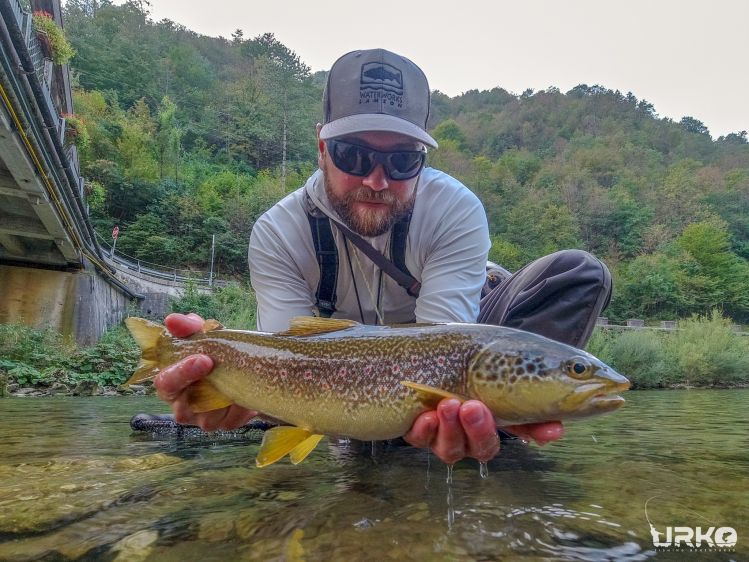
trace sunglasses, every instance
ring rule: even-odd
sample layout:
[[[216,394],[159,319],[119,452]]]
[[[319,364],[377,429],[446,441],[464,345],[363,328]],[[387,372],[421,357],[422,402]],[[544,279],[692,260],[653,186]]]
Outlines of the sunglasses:
[[[369,176],[378,164],[382,164],[385,173],[390,180],[405,180],[413,178],[419,174],[424,166],[426,158],[426,150],[401,150],[384,152],[367,147],[339,140],[328,140],[327,145],[329,153],[335,166],[344,173],[356,176]]]

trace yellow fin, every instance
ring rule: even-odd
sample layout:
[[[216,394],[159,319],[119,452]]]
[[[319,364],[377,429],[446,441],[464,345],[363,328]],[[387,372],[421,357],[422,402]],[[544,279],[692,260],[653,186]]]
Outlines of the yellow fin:
[[[301,428],[290,426],[278,426],[265,431],[259,453],[256,458],[256,466],[260,467],[264,467],[274,463],[282,458],[311,436],[310,432]]]
[[[210,331],[219,329],[223,329],[224,327],[220,322],[214,319],[207,319],[204,323],[201,332],[206,333]]]
[[[142,318],[134,317],[125,318],[125,323],[133,338],[141,349],[141,358],[135,372],[125,384],[134,384],[155,377],[159,370],[156,348],[159,340],[162,335],[166,334],[166,329],[160,325]]]
[[[190,408],[194,413],[200,413],[224,408],[234,403],[221,393],[207,380],[203,379],[187,387],[187,401]]]
[[[361,324],[353,320],[312,317],[296,317],[291,320],[289,329],[283,332],[276,334],[282,336],[308,336],[333,332],[361,325]]]
[[[317,446],[324,435],[313,434],[290,451],[289,456],[292,464],[296,465],[303,461]]]
[[[415,391],[420,402],[428,408],[435,409],[440,401],[446,398],[453,398],[459,400],[462,404],[467,398],[438,388],[409,381],[401,381],[401,384]]]

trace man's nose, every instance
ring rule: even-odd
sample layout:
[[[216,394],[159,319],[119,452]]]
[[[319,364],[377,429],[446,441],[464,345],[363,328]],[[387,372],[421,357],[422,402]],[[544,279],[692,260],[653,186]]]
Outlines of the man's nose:
[[[377,164],[370,174],[364,177],[362,184],[375,191],[381,191],[389,187],[388,179],[383,167],[381,164]]]

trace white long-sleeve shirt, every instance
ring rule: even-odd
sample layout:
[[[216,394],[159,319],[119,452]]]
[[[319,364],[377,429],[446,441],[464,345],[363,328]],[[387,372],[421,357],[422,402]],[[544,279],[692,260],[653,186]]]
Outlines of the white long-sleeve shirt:
[[[339,258],[336,310],[332,318],[346,318],[370,324],[378,323],[377,302],[384,323],[433,322],[474,322],[478,316],[480,292],[486,277],[486,262],[490,244],[486,214],[478,198],[459,181],[438,170],[426,167],[417,180],[415,200],[405,248],[405,263],[409,271],[421,284],[419,298],[414,298],[343,237],[336,227],[332,226]],[[287,196],[259,218],[252,230],[248,255],[252,284],[257,296],[257,330],[273,332],[286,330],[292,317],[313,315],[320,272],[304,201],[306,189],[325,214],[341,220],[331,206],[325,192],[322,172],[318,170],[303,187]],[[390,231],[379,236],[364,238],[389,259]],[[352,261],[347,260],[346,243]]]

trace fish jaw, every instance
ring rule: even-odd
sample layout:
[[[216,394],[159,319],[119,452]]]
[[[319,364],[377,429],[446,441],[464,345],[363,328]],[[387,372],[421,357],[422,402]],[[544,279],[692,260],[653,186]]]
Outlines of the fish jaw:
[[[616,393],[627,391],[632,385],[627,379],[612,371],[615,375],[623,380],[613,379],[602,383],[598,382],[577,387],[574,392],[569,394],[566,398],[563,406],[571,412],[568,418],[579,418],[602,414],[616,410],[624,405],[625,399]]]

